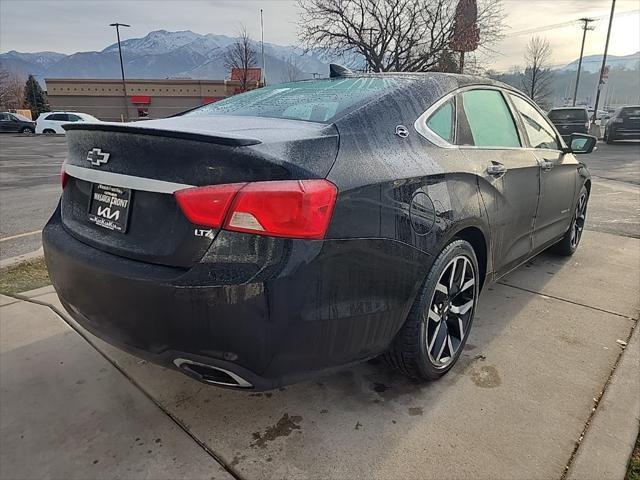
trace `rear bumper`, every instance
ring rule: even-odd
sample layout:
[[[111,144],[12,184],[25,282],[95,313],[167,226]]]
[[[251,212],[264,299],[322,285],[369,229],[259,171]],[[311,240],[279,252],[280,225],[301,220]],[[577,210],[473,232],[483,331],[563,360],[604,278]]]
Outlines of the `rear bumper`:
[[[249,277],[233,265],[207,262],[215,260],[215,256],[207,256],[190,270],[149,264],[109,254],[78,241],[63,228],[58,209],[43,231],[45,256],[52,282],[65,308],[78,323],[102,339],[134,354],[170,368],[176,368],[176,358],[214,366],[245,379],[255,389],[270,389],[377,355],[387,348],[404,320],[421,283],[431,265],[431,257],[399,242],[367,239],[320,241],[283,240],[278,258],[267,267],[254,269]],[[238,246],[251,235],[227,233],[226,243]]]
[[[616,138],[625,139],[640,139],[640,129],[622,129],[612,129],[610,135]]]

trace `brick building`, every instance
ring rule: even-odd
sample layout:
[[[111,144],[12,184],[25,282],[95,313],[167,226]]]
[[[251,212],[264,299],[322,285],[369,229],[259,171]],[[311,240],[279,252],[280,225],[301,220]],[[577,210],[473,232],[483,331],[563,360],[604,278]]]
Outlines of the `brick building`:
[[[204,104],[214,102],[240,92],[240,83],[236,80],[201,80],[183,79],[145,80],[127,79],[126,84],[126,106],[130,120],[162,118]],[[124,101],[121,80],[117,79],[45,79],[51,111],[75,111],[87,113],[105,121],[121,121],[124,115]],[[260,85],[258,76],[253,74],[248,89],[256,88]]]

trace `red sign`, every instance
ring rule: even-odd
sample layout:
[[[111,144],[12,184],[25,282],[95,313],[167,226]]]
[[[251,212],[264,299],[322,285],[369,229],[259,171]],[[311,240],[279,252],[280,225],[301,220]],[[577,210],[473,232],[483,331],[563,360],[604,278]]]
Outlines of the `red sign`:
[[[151,97],[149,96],[140,95],[138,96],[131,96],[131,102],[134,104],[150,104],[151,102]]]

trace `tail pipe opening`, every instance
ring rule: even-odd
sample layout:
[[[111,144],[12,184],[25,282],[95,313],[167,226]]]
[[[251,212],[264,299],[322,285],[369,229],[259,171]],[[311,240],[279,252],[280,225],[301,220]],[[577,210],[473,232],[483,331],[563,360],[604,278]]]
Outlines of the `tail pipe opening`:
[[[222,368],[182,358],[176,358],[173,362],[181,371],[201,382],[219,386],[243,388],[252,388],[253,385],[235,373]]]

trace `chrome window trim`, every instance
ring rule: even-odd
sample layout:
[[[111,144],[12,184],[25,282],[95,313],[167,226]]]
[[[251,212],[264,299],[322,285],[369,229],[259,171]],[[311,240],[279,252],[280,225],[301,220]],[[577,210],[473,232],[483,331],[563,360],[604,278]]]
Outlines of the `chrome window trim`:
[[[151,192],[172,194],[179,190],[193,187],[193,185],[175,183],[141,177],[96,170],[65,163],[63,167],[66,173],[72,177],[91,182],[105,184],[118,187]]]
[[[443,148],[454,149],[454,148],[463,149],[502,150],[518,150],[527,149],[528,145],[524,145],[522,134],[506,94],[512,92],[512,90],[493,85],[478,84],[474,84],[458,88],[446,94],[429,107],[426,111],[422,113],[414,123],[414,129],[422,136],[431,142]],[[466,91],[472,90],[492,90],[500,92],[512,118],[521,145],[517,147],[458,145],[452,144],[443,139],[427,127],[426,122],[431,115],[443,104],[453,97]],[[454,127],[457,131],[457,115]]]

